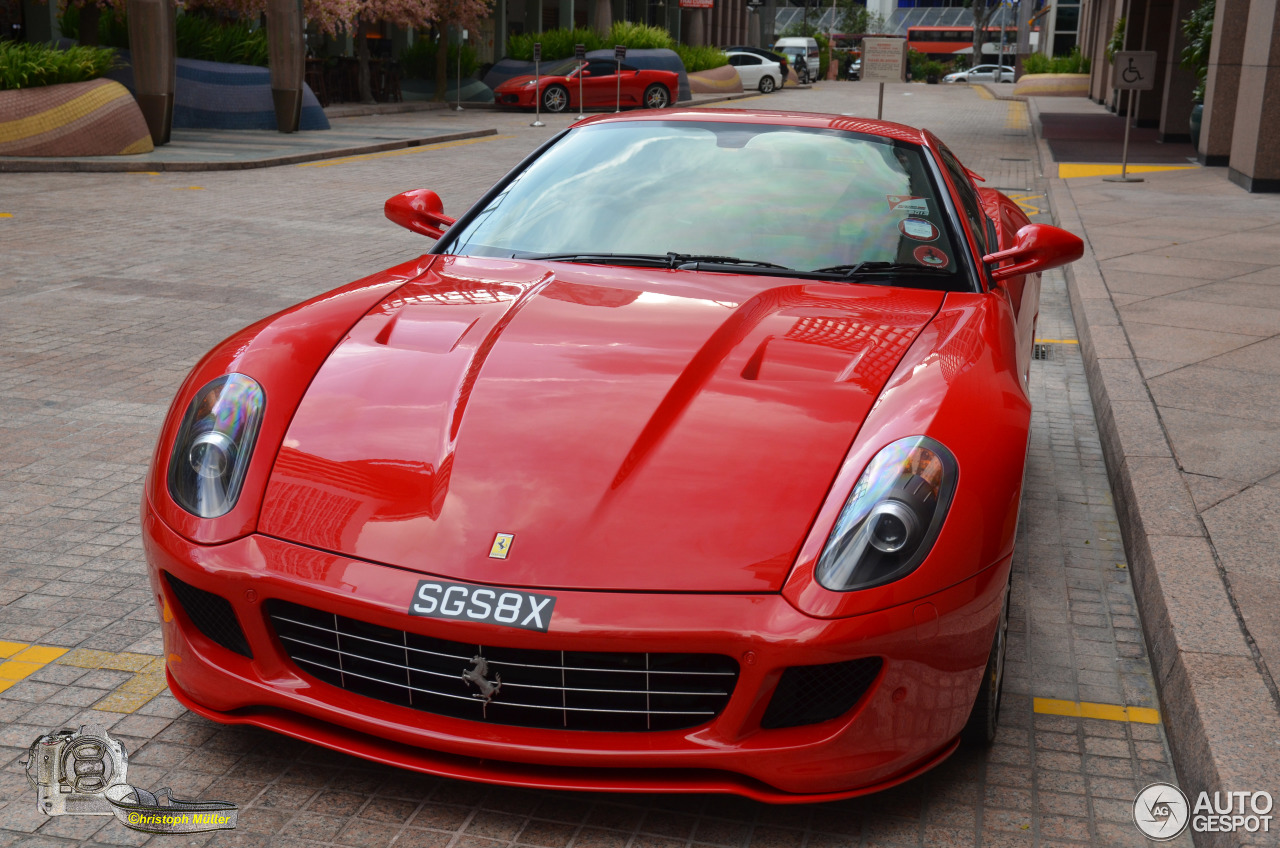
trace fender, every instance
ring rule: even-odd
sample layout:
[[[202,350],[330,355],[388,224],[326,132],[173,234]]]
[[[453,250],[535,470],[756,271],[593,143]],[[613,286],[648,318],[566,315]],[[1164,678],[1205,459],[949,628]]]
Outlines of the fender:
[[[144,509],[149,506],[164,523],[184,537],[201,544],[224,543],[255,531],[262,497],[274,460],[297,406],[319,368],[356,322],[400,286],[426,272],[436,257],[426,255],[333,290],[264,319],[236,333],[213,348],[191,371],[172,402],[159,436],[146,479]],[[199,518],[180,507],[169,494],[166,478],[174,439],[193,394],[210,381],[229,372],[243,373],[260,383],[266,396],[265,413],[241,496],[229,513],[214,519]]]

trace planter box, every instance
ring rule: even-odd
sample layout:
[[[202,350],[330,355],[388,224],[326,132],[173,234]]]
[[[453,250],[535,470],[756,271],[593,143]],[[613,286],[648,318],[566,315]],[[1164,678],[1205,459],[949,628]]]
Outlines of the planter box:
[[[123,155],[152,152],[153,146],[149,130],[137,103],[125,87],[109,79],[99,79],[91,81],[6,91],[0,91],[0,155],[49,157]]]

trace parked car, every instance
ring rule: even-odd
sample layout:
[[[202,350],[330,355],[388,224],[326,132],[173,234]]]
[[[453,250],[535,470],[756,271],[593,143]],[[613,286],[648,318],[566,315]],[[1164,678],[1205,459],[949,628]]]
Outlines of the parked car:
[[[664,108],[673,104],[679,90],[677,72],[637,68],[624,62],[620,65],[613,60],[601,59],[581,62],[572,58],[548,65],[541,77],[530,75],[511,78],[494,89],[495,102],[500,105],[534,108],[535,103],[540,97],[542,110],[555,113],[579,108],[580,75],[583,102],[586,107],[612,107],[620,98],[621,105],[649,108]]]
[[[968,82],[995,82],[997,67],[1001,68],[1001,81],[1008,82],[1014,82],[1015,68],[1008,66],[998,66],[994,64],[983,64],[964,70],[945,75],[941,80],[945,83]]]
[[[779,64],[783,74],[782,83],[784,84],[790,73],[790,62],[787,56],[775,51],[743,45],[738,45],[721,48],[727,53],[735,52],[755,54],[765,59]]]
[[[818,79],[820,66],[820,55],[818,45],[815,39],[811,37],[785,37],[777,40],[774,46],[774,50],[787,56],[796,70],[801,84],[806,84],[813,80]]]
[[[726,51],[731,65],[736,69],[742,81],[744,89],[757,89],[762,93],[769,93],[782,86],[784,77],[779,62],[767,60],[753,53]]]
[[[777,803],[848,798],[904,782],[945,760],[962,740],[992,742],[1000,708],[1013,553],[1031,417],[1028,386],[1042,273],[1081,256],[1079,237],[1029,220],[1003,193],[981,188],[936,135],[897,124],[813,113],[692,110],[592,116],[550,139],[455,220],[425,188],[390,198],[386,217],[437,242],[423,256],[409,245],[394,266],[252,324],[204,355],[179,389],[162,427],[145,484],[141,527],[171,693],[192,712],[221,723],[255,725],[346,753],[424,773],[532,788],[637,792],[731,793]]]

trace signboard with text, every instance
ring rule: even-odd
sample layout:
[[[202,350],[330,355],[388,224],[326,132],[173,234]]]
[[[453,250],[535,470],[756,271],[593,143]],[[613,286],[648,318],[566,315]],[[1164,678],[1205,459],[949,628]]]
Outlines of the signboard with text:
[[[906,39],[896,38],[863,38],[862,54],[861,80],[866,82],[897,83],[906,81],[907,55],[908,46]]]
[[[679,8],[704,9],[710,9],[714,7],[714,0],[679,0]]]

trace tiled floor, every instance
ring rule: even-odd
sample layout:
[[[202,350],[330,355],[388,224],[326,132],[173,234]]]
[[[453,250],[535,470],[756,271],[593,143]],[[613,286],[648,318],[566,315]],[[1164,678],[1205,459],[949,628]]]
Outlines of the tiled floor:
[[[519,791],[416,776],[254,730],[219,726],[185,712],[167,693],[155,694],[152,665],[162,648],[141,560],[137,520],[140,484],[160,420],[185,371],[212,343],[265,314],[421,251],[421,239],[382,220],[384,198],[413,186],[438,189],[449,211],[459,211],[554,127],[530,130],[528,116],[506,113],[436,113],[385,120],[433,122],[432,129],[497,127],[493,138],[331,163],[242,173],[187,175],[11,175],[0,198],[0,298],[0,636],[15,664],[0,671],[0,783],[0,845],[172,844],[603,848],[676,848],[690,845],[813,848],[830,845],[983,846],[1138,845],[1142,840],[1129,817],[1133,798],[1145,783],[1172,775],[1160,725],[1037,714],[1034,698],[1157,707],[1061,274],[1046,274],[1039,335],[1050,340],[1032,370],[1035,415],[1015,570],[1008,677],[1000,736],[989,752],[962,751],[932,773],[878,796],[817,806],[771,807],[731,798],[594,795]],[[195,837],[147,836],[100,817],[44,817],[17,763],[36,734],[82,722],[107,727],[130,750],[130,783],[241,804],[239,830]],[[986,99],[965,87],[889,86],[884,117],[933,128],[974,169],[1045,217],[1043,183],[1021,105]],[[874,85],[823,83],[815,88],[741,101],[736,107],[867,113],[875,105]],[[21,654],[32,645],[70,650]]]

